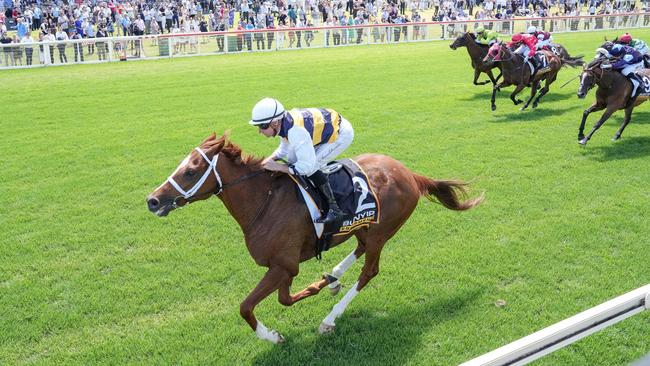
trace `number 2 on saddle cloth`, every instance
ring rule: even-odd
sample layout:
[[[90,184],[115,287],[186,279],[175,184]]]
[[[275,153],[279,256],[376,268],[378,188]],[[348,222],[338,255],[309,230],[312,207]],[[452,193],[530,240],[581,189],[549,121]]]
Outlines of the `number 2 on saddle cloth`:
[[[325,227],[320,224],[314,224],[315,231],[319,241],[316,246],[316,257],[320,259],[320,253],[329,249],[329,243],[333,236],[346,235],[362,227],[366,227],[375,223],[379,223],[380,206],[372,187],[365,173],[357,163],[350,159],[345,159],[333,162],[323,169],[326,172],[339,207],[347,214],[343,222],[334,223]],[[318,190],[304,177],[289,175],[296,184],[304,202],[308,205],[313,220],[328,211],[327,201],[320,195]]]

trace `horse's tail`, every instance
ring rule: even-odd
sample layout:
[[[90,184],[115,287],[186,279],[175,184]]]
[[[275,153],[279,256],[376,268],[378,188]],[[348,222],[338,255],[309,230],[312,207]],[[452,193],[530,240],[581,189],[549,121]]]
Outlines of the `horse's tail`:
[[[470,209],[480,204],[484,198],[483,193],[478,197],[473,199],[463,200],[467,195],[466,189],[467,183],[461,181],[451,180],[436,180],[416,174],[412,174],[418,186],[421,195],[430,201],[439,203],[449,209],[461,211]]]
[[[585,61],[581,59],[585,56],[584,55],[580,55],[573,57],[567,54],[567,57],[561,59],[562,63],[562,67],[568,65],[572,67],[582,66],[585,62]]]

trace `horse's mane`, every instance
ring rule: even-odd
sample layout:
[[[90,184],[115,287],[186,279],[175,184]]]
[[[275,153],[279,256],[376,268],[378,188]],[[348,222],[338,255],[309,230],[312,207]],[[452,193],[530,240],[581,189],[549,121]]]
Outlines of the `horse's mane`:
[[[233,143],[229,139],[229,132],[226,132],[217,139],[215,133],[209,136],[201,145],[206,149],[210,149],[216,146],[222,146],[217,148],[216,153],[220,152],[237,165],[243,165],[250,166],[259,165],[263,159],[243,153],[242,148]]]

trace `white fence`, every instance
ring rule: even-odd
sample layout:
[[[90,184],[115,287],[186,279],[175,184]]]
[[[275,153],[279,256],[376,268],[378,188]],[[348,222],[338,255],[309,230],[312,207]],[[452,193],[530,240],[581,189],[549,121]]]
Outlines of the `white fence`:
[[[650,284],[642,287],[569,318],[472,360],[462,364],[461,366],[489,366],[524,365],[552,352],[575,342],[593,333],[646,310],[650,309]]]
[[[78,63],[96,63],[118,61],[182,57],[192,56],[251,52],[262,52],[311,48],[340,47],[346,46],[428,41],[450,39],[465,31],[471,31],[480,26],[508,35],[524,31],[530,25],[555,33],[634,28],[650,25],[650,13],[626,13],[620,14],[573,17],[533,18],[452,22],[431,22],[396,24],[381,24],[343,27],[322,27],[269,29],[249,31],[237,31],[129,37],[101,38],[27,44],[23,43],[0,45],[0,69],[64,65]]]

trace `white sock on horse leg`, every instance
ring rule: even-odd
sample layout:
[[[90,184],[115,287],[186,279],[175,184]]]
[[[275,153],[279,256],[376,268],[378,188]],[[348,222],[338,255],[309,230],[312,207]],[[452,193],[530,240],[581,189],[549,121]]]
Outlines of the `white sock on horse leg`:
[[[342,277],[342,276],[357,259],[355,255],[355,251],[351,252],[344,260],[334,267],[332,275],[338,279],[334,282],[327,285],[331,288],[335,288],[340,284],[338,280]]]
[[[327,325],[334,326],[335,319],[342,315],[346,308],[349,304],[359,292],[357,289],[359,282],[357,281],[352,287],[338,303],[334,306],[332,310],[325,318],[322,323]]]
[[[263,325],[261,321],[257,320],[257,326],[255,331],[257,336],[261,339],[263,340],[267,340],[275,344],[276,344],[281,341],[282,338],[281,338],[280,334],[276,331],[269,331],[268,328]]]

